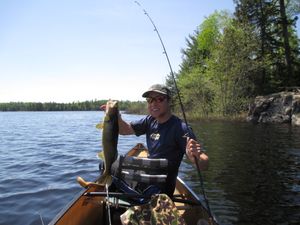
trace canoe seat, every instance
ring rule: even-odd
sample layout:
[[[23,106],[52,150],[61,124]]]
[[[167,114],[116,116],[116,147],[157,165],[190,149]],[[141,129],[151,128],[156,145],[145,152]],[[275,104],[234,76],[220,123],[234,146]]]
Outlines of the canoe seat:
[[[167,175],[168,159],[157,159],[143,158],[131,156],[121,156],[112,164],[112,170],[115,176],[124,180],[128,182],[134,181],[139,183],[152,184],[162,183],[166,182]]]
[[[119,156],[117,160],[112,164],[113,182],[112,189],[126,193],[146,196],[150,196],[161,193],[160,184],[166,183],[168,160],[166,159],[156,159],[142,158],[131,156]],[[149,201],[151,198],[135,198],[131,203],[139,204],[143,204]]]

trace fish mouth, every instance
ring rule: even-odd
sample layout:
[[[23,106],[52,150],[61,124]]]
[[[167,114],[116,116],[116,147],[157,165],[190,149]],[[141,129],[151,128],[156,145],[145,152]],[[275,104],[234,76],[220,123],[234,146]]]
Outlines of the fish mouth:
[[[105,110],[106,110],[106,114],[110,114],[109,115],[117,113],[118,109],[118,101],[109,100],[106,105]]]

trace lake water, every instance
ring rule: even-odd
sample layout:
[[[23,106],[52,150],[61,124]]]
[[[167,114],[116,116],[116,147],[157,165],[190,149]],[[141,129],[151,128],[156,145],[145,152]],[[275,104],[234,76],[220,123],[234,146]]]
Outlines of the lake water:
[[[94,127],[103,117],[103,112],[0,112],[0,225],[8,225],[47,224],[71,199],[83,189],[76,182],[76,176],[80,176],[93,181],[98,174],[98,161],[96,154],[101,148],[101,133]],[[210,166],[208,171],[202,172],[205,190],[212,210],[220,224],[299,224],[300,219],[300,128],[284,125],[255,125],[239,122],[203,121],[192,125],[197,136],[201,141],[210,158]],[[188,161],[184,160],[181,166],[180,175],[198,195],[201,192],[196,170]],[[119,152],[124,153],[138,142],[145,143],[144,137],[126,136],[119,136]],[[125,120],[131,121],[141,117],[133,115],[122,115]]]

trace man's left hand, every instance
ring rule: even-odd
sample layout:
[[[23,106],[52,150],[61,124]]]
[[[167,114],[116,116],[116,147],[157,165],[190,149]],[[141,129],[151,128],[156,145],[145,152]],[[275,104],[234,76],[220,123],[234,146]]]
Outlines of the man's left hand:
[[[204,152],[201,151],[201,146],[196,140],[189,138],[187,139],[186,152],[186,153],[189,159],[194,163],[195,163],[195,156],[198,159],[200,159],[200,155]]]

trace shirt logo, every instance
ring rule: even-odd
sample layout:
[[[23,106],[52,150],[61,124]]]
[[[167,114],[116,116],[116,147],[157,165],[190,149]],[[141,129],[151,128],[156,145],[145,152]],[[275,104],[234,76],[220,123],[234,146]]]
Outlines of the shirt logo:
[[[159,140],[160,136],[160,134],[158,133],[152,133],[150,136],[151,139],[155,141]]]

